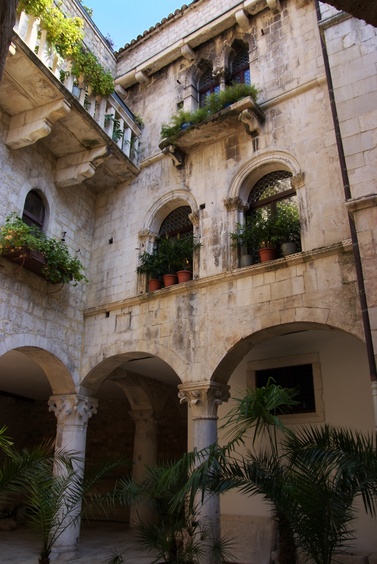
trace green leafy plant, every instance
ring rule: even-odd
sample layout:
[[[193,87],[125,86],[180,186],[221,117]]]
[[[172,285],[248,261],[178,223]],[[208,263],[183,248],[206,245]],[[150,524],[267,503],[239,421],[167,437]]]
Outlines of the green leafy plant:
[[[83,76],[92,89],[94,95],[99,95],[106,96],[110,94],[114,91],[114,81],[110,71],[105,71],[94,54],[89,51],[83,44],[84,33],[83,32],[83,20],[77,17],[73,18],[67,17],[58,7],[53,4],[53,0],[19,0],[18,11],[23,11],[30,15],[41,18],[42,25],[47,30],[47,38],[59,54],[64,58],[69,58],[72,62],[72,74],[78,79]]]
[[[193,234],[181,235],[183,236],[171,237],[166,236],[159,238],[157,246],[157,254],[160,258],[161,264],[165,274],[173,274],[180,270],[192,270],[192,260],[194,251],[201,247],[201,243],[197,241],[196,242]]]
[[[250,224],[251,224],[256,244],[258,248],[266,247],[276,248],[280,242],[281,233],[277,224],[277,215],[266,208],[258,208],[250,219]]]
[[[37,228],[26,224],[23,220],[14,213],[7,217],[4,225],[0,227],[0,254],[5,255],[15,250],[22,251],[36,251],[44,257],[46,263],[43,269],[43,273],[46,279],[54,283],[67,283],[73,281],[77,283],[78,281],[89,282],[82,271],[83,266],[79,259],[70,255],[68,248],[65,243],[56,239],[47,236]]]
[[[294,202],[282,201],[277,204],[276,221],[276,225],[281,243],[288,242],[294,242],[298,243],[300,240],[300,224],[299,211],[297,206]]]
[[[143,273],[148,274],[152,278],[159,279],[164,273],[164,265],[162,262],[161,257],[157,252],[149,253],[146,251],[139,256],[140,264],[137,268],[137,272],[141,274]]]
[[[243,98],[250,96],[255,100],[259,92],[254,85],[246,84],[234,84],[229,86],[223,91],[211,94],[206,98],[204,106],[197,109],[191,112],[181,109],[170,118],[170,123],[162,125],[160,134],[162,139],[167,139],[171,140],[176,136],[181,133],[183,124],[193,125],[201,123],[218,112],[227,105],[238,101]]]
[[[251,250],[255,249],[257,241],[256,240],[256,235],[252,222],[251,223],[248,217],[247,220],[244,224],[238,222],[236,225],[236,230],[229,234],[233,246],[245,248],[243,249],[247,250]]]
[[[120,128],[120,120],[116,118],[113,114],[105,114],[104,121],[106,127],[108,125],[111,120],[114,124],[112,135],[113,142],[117,142],[122,138],[124,134],[124,130]]]

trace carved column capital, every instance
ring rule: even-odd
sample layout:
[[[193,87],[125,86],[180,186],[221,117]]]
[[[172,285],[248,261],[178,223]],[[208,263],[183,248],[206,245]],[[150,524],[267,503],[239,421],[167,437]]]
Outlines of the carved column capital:
[[[296,190],[300,188],[304,187],[305,181],[305,174],[302,172],[301,172],[296,175],[292,177],[291,178],[291,186]]]
[[[147,229],[143,230],[138,232],[138,237],[141,242],[150,241],[154,242],[155,240],[158,236],[158,234]]]
[[[207,382],[203,383],[198,383],[182,384],[178,386],[179,390],[178,396],[181,403],[187,402],[192,409],[193,419],[217,419],[217,407],[229,399],[230,395],[229,391],[229,387],[230,386],[214,382]]]
[[[226,207],[227,211],[234,211],[234,210],[246,212],[249,209],[250,205],[249,203],[244,201],[238,196],[233,198],[229,197],[225,199],[224,200],[224,206]]]
[[[199,224],[199,212],[193,212],[188,215],[188,218],[193,225],[197,227]]]
[[[57,419],[59,424],[74,425],[87,425],[88,421],[93,415],[97,413],[98,400],[93,398],[73,394],[71,395],[67,395],[51,396],[48,402],[49,410],[53,412]]]

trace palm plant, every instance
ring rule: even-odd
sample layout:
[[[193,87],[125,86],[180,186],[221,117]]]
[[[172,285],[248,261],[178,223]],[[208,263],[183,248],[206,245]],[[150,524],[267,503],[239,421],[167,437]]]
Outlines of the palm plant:
[[[190,500],[194,499],[197,489],[203,493],[220,494],[236,488],[248,496],[260,494],[273,505],[279,528],[279,563],[290,564],[296,562],[296,544],[306,557],[311,559],[317,564],[330,564],[335,553],[348,546],[353,537],[351,526],[356,514],[354,503],[356,497],[361,495],[366,511],[374,516],[376,512],[377,478],[377,447],[376,436],[367,436],[344,429],[339,429],[326,425],[320,428],[308,427],[294,433],[285,428],[274,412],[282,409],[285,400],[292,401],[291,392],[269,383],[264,389],[251,391],[238,401],[236,407],[231,411],[224,428],[229,424],[233,439],[224,447],[215,445],[191,458],[191,463],[205,460],[190,476],[187,488],[191,493]],[[237,445],[244,442],[244,434],[253,430],[253,447],[257,436],[268,436],[267,448],[259,451],[249,450],[244,457],[236,453]],[[279,446],[276,433],[277,428],[283,432],[283,438]]]
[[[183,458],[179,464],[165,463],[147,467],[142,481],[138,483],[130,479],[120,480],[113,494],[113,498],[122,504],[129,505],[135,502],[139,507],[142,503],[153,510],[153,518],[148,521],[140,518],[137,525],[137,538],[139,545],[143,548],[154,552],[156,556],[153,562],[165,561],[172,564],[197,563],[208,550],[218,559],[226,553],[230,545],[228,540],[211,538],[210,529],[204,526],[198,521],[194,507],[189,508],[183,495],[178,503],[173,504],[171,500],[177,500],[179,493],[184,491],[187,480],[187,459]]]
[[[7,495],[21,494],[27,509],[28,520],[33,528],[41,535],[42,545],[39,560],[39,564],[49,564],[52,550],[54,545],[66,530],[77,523],[81,517],[81,502],[86,494],[92,489],[95,483],[107,473],[124,462],[117,460],[103,463],[88,471],[85,478],[77,470],[77,465],[83,461],[74,453],[55,450],[53,441],[49,441],[31,448],[18,450],[14,447],[10,438],[6,436],[6,427],[0,428],[0,448],[5,456],[0,466],[0,500]]]

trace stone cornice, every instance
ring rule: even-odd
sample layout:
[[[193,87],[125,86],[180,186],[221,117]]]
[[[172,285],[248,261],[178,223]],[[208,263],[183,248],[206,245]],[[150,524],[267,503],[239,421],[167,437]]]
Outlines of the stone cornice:
[[[162,299],[166,295],[189,293],[215,284],[219,284],[260,273],[287,267],[329,256],[347,252],[352,252],[352,243],[350,238],[346,240],[324,247],[298,253],[266,263],[260,263],[245,267],[223,272],[218,274],[201,278],[184,283],[175,285],[150,293],[146,293],[121,300],[111,303],[106,303],[95,307],[89,308],[84,311],[84,317],[89,317],[126,308],[137,306],[146,301]]]

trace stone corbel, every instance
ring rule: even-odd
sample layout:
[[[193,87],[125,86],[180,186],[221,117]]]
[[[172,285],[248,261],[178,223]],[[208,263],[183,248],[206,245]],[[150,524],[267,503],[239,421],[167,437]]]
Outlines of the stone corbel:
[[[181,53],[182,55],[187,61],[192,62],[196,59],[196,56],[194,51],[188,44],[184,44],[181,48]]]
[[[163,154],[164,154],[168,156],[172,159],[173,163],[176,168],[181,168],[184,166],[185,154],[179,149],[173,145],[169,145],[162,150]]]
[[[106,146],[102,146],[94,149],[64,156],[58,159],[56,169],[55,182],[60,187],[65,187],[77,185],[85,180],[95,175],[96,167],[109,157],[111,153],[109,148]]]
[[[261,115],[256,114],[255,109],[245,109],[238,115],[238,119],[245,124],[245,127],[248,134],[252,135],[259,134],[260,132],[259,126],[264,120]]]
[[[150,78],[142,71],[140,70],[135,72],[135,80],[141,84],[147,84],[150,82]]]
[[[281,6],[279,0],[266,0],[267,5],[270,10],[274,12],[281,11]]]
[[[236,20],[241,29],[246,32],[250,30],[251,24],[249,19],[245,11],[241,9],[236,12],[235,15]]]
[[[64,99],[62,99],[28,111],[12,116],[10,120],[10,124],[7,136],[6,143],[7,147],[11,149],[18,149],[32,144],[42,138],[46,137],[51,131],[54,123],[68,114],[71,108],[68,102]]]

